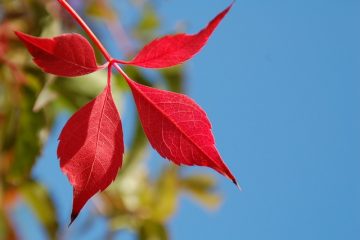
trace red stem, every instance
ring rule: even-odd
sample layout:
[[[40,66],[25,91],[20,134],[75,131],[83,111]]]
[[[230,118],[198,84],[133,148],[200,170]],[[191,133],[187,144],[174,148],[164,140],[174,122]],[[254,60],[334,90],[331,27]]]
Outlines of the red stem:
[[[99,49],[108,62],[108,85],[110,85],[111,73],[111,69],[113,65],[114,65],[118,72],[124,77],[128,84],[130,84],[132,80],[127,76],[127,75],[117,63],[126,63],[126,61],[116,60],[118,59],[113,59],[112,57],[105,48],[100,41],[88,26],[85,22],[77,13],[66,1],[67,0],[58,0],[62,7],[64,7],[71,15],[80,25],[92,40]]]
[[[130,79],[130,78],[116,62],[116,60],[113,62],[115,62],[114,65],[117,70],[125,79],[128,84],[132,84],[130,83],[134,80]]]
[[[112,64],[114,64],[110,61],[108,66],[107,79],[107,84],[110,89],[111,87],[111,82],[112,68]]]
[[[132,61],[128,62],[130,61],[126,61],[118,59],[114,59],[112,60],[116,63],[124,64],[128,64]]]
[[[67,10],[70,14],[80,25],[92,40],[94,43],[100,50],[107,61],[111,61],[112,59],[111,55],[108,52],[97,37],[96,36],[84,21],[77,13],[67,2],[66,0],[58,0],[58,1],[62,6],[65,10]]]

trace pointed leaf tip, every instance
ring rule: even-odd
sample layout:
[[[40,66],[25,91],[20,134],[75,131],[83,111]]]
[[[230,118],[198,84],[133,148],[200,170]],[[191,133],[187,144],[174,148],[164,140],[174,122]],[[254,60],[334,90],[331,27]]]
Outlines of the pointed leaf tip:
[[[68,228],[71,226],[77,217],[78,215],[78,213],[76,213],[72,212],[71,215],[70,223],[68,224]]]
[[[230,10],[234,3],[234,2],[221,12],[212,20],[211,20],[207,26],[196,34],[189,35],[182,33],[174,35],[168,35],[154,40],[148,44],[130,61],[123,63],[148,68],[162,68],[169,67],[180,64],[190,59],[202,49],[207,42],[209,38],[222,20]]]
[[[238,180],[234,179],[232,181],[240,191],[242,191],[242,187],[240,185],[237,181]]]
[[[60,160],[61,169],[67,176],[73,187],[73,206],[70,225],[72,223],[88,200],[96,193],[105,189],[116,177],[118,170],[121,166],[124,152],[123,135],[120,118],[112,97],[110,88],[108,85],[103,92],[73,115],[66,124],[60,135],[57,153]]]
[[[128,80],[131,90],[133,94],[143,128],[152,146],[161,156],[170,160],[177,164],[205,166],[212,168],[221,174],[227,177],[236,183],[235,178],[223,161],[215,146],[215,140],[211,131],[211,124],[207,117],[205,112],[191,99],[185,95],[157,89],[145,86],[130,80]]]

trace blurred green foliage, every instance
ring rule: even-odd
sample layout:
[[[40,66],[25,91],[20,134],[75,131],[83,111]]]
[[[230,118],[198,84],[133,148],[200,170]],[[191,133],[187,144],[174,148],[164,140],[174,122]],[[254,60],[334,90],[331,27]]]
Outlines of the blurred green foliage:
[[[82,32],[54,0],[1,0],[0,5],[0,212],[0,239],[17,239],[18,228],[12,220],[12,216],[20,201],[24,202],[47,232],[49,239],[57,239],[64,236],[63,229],[59,227],[68,223],[59,223],[51,191],[31,177],[31,171],[42,150],[58,114],[64,111],[75,111],[96,96],[105,86],[106,72],[98,72],[84,77],[74,78],[61,78],[45,74],[32,63],[31,57],[13,33],[14,29],[38,36],[52,36],[71,31]],[[134,116],[135,121],[131,143],[126,152],[123,166],[116,180],[103,192],[99,194],[90,201],[96,213],[90,217],[106,217],[108,225],[106,236],[110,239],[116,231],[125,230],[136,232],[139,239],[170,239],[166,224],[177,210],[180,193],[185,193],[191,196],[205,206],[211,208],[216,207],[220,201],[219,194],[215,192],[216,182],[211,176],[202,174],[183,176],[179,167],[165,161],[164,167],[156,178],[150,178],[147,167],[144,161],[147,157],[149,146],[138,119]],[[74,0],[69,2],[76,5],[80,12],[95,21],[99,21],[107,25],[112,37],[117,41],[125,56],[131,56],[135,51],[132,46],[144,44],[155,37],[161,22],[151,1],[128,1],[132,6],[142,13],[140,17],[130,28],[130,34],[126,34],[121,24],[120,13],[115,12],[109,1],[100,0],[78,1]],[[178,92],[184,91],[184,70],[183,65],[159,71],[158,79],[153,79],[141,70],[126,66],[126,70],[133,79],[145,85],[152,85]],[[130,91],[120,76],[114,76],[114,95],[119,99]],[[99,57],[99,63],[105,61]],[[85,227],[80,231],[86,231]]]

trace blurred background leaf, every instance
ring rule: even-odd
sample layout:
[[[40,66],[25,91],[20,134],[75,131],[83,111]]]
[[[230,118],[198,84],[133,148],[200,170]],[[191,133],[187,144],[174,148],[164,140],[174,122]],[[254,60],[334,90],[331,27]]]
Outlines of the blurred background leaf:
[[[54,204],[46,188],[39,183],[33,181],[29,181],[25,184],[20,187],[20,193],[24,200],[27,204],[32,210],[41,224],[43,225],[46,230],[50,239],[57,239],[57,235],[58,225],[56,213]]]

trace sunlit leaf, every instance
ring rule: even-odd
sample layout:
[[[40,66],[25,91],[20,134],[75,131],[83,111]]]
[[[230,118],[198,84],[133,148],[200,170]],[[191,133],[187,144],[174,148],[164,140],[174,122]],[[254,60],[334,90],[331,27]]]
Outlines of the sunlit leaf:
[[[174,66],[185,62],[190,59],[202,49],[206,44],[209,38],[222,20],[230,10],[233,4],[231,4],[214,18],[210,21],[208,25],[196,34],[188,34],[182,33],[174,35],[166,35],[156,39],[145,45],[133,59],[124,63],[147,68],[162,68]]]
[[[182,164],[191,166],[194,165],[210,167],[231,180],[236,185],[238,184],[235,177],[222,159],[215,145],[215,140],[211,130],[211,124],[204,110],[190,98],[185,95],[149,87],[145,86],[127,78],[127,82],[130,86],[144,131],[152,147],[163,157],[173,162],[178,165]]]
[[[114,102],[110,85],[107,85],[105,89],[94,99],[79,110],[70,118],[62,130],[59,139],[59,144],[57,150],[57,155],[60,161],[60,166],[62,171],[68,178],[73,188],[73,207],[71,215],[71,222],[73,222],[78,215],[85,204],[94,194],[107,188],[115,178],[122,165],[124,149],[122,125],[119,114]]]

